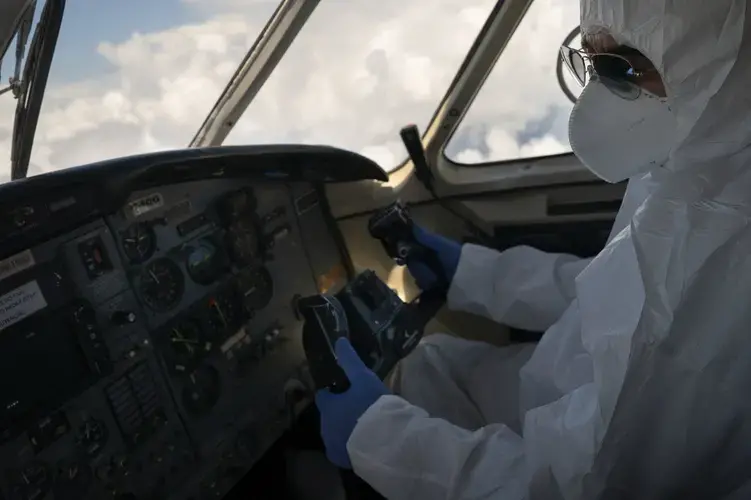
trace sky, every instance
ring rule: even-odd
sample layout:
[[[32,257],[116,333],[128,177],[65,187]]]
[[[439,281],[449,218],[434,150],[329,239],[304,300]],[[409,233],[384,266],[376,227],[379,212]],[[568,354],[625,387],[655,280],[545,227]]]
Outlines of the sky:
[[[31,158],[30,175],[124,155],[186,147],[278,3],[272,0],[70,0],[67,6]],[[389,171],[406,157],[397,133],[402,126],[415,122],[424,130],[496,0],[322,0],[288,51],[224,144],[310,143],[337,146],[364,154]],[[450,159],[465,164],[539,156],[568,152],[567,123],[572,106],[558,86],[554,71],[561,42],[578,23],[578,0],[535,0],[445,150]],[[0,96],[0,163],[0,182],[8,181],[14,99],[7,94]],[[10,76],[8,59],[3,64],[2,82]]]

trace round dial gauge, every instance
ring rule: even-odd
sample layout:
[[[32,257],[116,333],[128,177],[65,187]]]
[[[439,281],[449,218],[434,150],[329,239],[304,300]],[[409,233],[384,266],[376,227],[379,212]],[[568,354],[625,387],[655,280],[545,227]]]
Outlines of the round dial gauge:
[[[207,285],[213,283],[217,278],[221,271],[221,259],[219,253],[213,243],[207,240],[201,240],[193,247],[188,256],[186,262],[186,268],[191,279],[198,284]]]
[[[210,366],[204,366],[190,374],[182,391],[182,402],[187,412],[193,415],[203,415],[209,412],[215,405],[219,398],[221,388],[219,375],[216,369]]]
[[[156,248],[156,237],[151,225],[144,222],[131,224],[122,234],[122,246],[125,253],[130,262],[134,264],[142,263],[149,259],[153,254]]]
[[[76,436],[76,445],[88,456],[94,456],[98,454],[106,443],[108,439],[108,429],[104,423],[94,418],[90,418],[81,425],[77,431]]]
[[[267,307],[273,296],[273,282],[270,272],[264,267],[255,267],[244,272],[238,277],[237,286],[242,298],[245,308],[250,311],[257,311]]]
[[[142,270],[140,278],[140,292],[143,299],[147,306],[153,310],[163,312],[171,309],[178,305],[182,297],[184,290],[184,277],[179,267],[171,260],[167,258],[160,258],[152,262]]]
[[[237,296],[235,290],[230,288],[209,299],[208,303],[209,311],[209,322],[214,336],[222,338],[224,334],[230,334],[241,325],[243,320],[242,305]]]
[[[198,323],[191,320],[184,320],[170,329],[169,336],[170,343],[174,357],[174,368],[178,370],[183,371],[195,363],[200,358],[202,353],[206,352],[211,346],[202,341],[202,332]]]

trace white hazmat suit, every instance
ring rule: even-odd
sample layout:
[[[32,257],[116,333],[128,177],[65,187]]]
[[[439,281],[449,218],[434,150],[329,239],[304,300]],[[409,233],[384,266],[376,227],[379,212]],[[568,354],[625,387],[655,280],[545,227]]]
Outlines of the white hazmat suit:
[[[449,306],[519,327],[548,329],[532,355],[523,347],[498,348],[444,336],[429,338],[405,361],[398,395],[383,396],[361,416],[347,444],[354,471],[389,499],[497,498],[501,499],[554,498],[751,498],[751,306],[751,99],[751,17],[746,0],[581,0],[583,33],[604,29],[620,43],[639,50],[652,61],[662,76],[675,122],[662,167],[656,161],[619,173],[632,179],[612,237],[604,250],[589,263],[518,247],[501,253],[465,244],[449,294]],[[618,180],[612,169],[601,177]],[[623,151],[641,146],[625,143]],[[583,117],[594,117],[580,106]]]

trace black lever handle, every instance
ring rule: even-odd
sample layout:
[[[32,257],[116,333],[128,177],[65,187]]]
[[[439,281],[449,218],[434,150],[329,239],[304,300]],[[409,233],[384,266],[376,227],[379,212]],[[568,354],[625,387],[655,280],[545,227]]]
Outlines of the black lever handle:
[[[420,182],[424,184],[429,190],[432,190],[433,184],[433,178],[422,143],[422,141],[417,125],[411,124],[401,129],[400,136],[404,145],[413,164],[415,170],[415,174]]]

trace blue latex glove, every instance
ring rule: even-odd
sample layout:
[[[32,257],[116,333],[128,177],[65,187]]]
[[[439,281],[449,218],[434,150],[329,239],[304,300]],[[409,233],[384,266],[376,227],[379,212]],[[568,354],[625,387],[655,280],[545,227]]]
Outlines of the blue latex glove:
[[[365,366],[347,338],[339,338],[334,346],[339,366],[343,369],[350,383],[350,387],[343,393],[335,394],[326,389],[319,390],[316,395],[315,400],[320,413],[321,421],[321,433],[328,459],[337,466],[348,469],[352,468],[346,445],[361,415],[382,396],[391,393],[375,373]]]
[[[418,242],[426,247],[435,251],[442,266],[449,283],[452,281],[457,269],[460,260],[462,245],[456,242],[435,234],[428,232],[415,224],[413,231],[415,237]],[[432,288],[438,283],[438,276],[418,257],[407,259],[407,266],[410,273],[419,287],[424,291]]]

